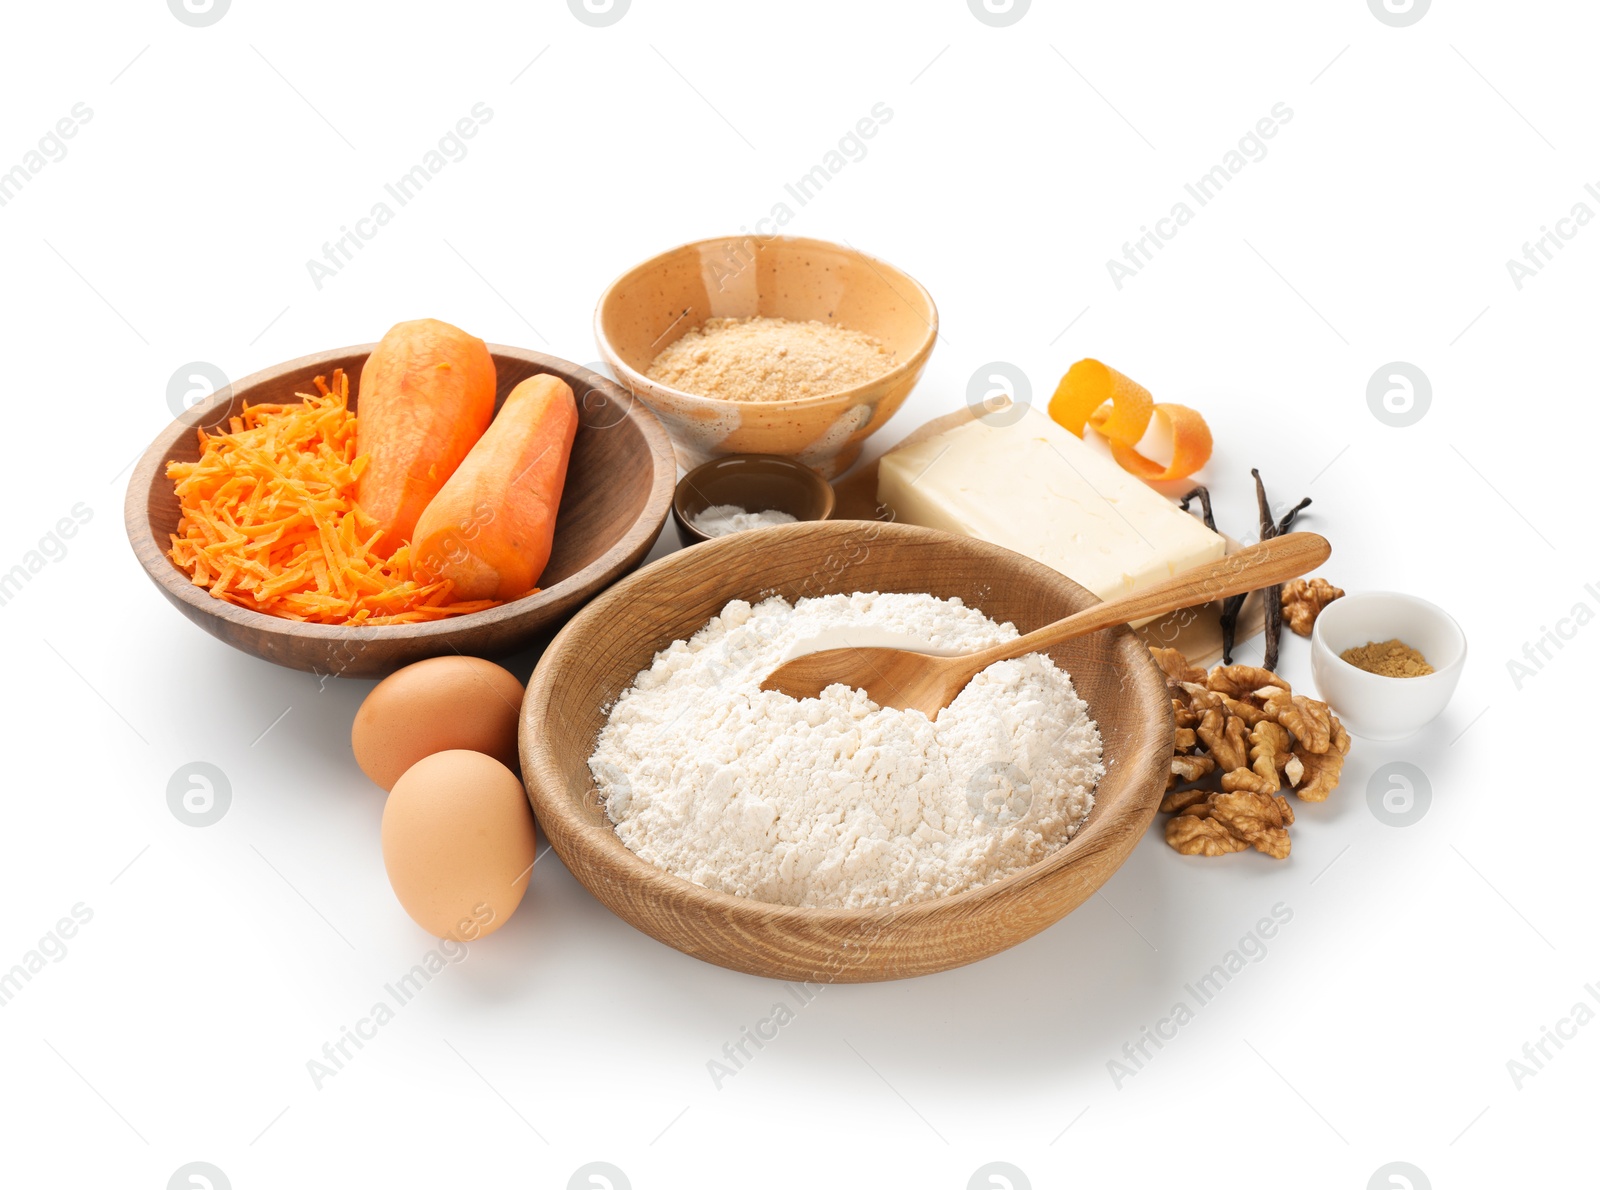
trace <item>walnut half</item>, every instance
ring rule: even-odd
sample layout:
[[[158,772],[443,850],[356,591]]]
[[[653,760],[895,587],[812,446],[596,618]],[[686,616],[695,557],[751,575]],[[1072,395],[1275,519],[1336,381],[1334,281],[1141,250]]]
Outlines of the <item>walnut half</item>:
[[[1165,826],[1165,837],[1168,844],[1183,855],[1219,856],[1245,850],[1249,845],[1236,837],[1221,823],[1212,818],[1193,816],[1185,812],[1170,818]]]
[[[1344,590],[1334,586],[1325,579],[1319,577],[1308,580],[1296,579],[1283,585],[1281,592],[1281,602],[1284,621],[1295,633],[1304,637],[1310,637],[1316,619],[1324,607],[1345,594]]]

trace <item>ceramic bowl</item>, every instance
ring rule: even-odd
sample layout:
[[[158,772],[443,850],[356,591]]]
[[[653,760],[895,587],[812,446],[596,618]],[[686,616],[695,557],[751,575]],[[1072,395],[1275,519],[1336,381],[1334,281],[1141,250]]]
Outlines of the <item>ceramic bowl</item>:
[[[848,468],[860,453],[862,443],[898,410],[921,375],[937,336],[937,311],[927,291],[903,271],[851,248],[819,240],[785,237],[740,236],[705,240],[670,250],[631,269],[608,287],[595,310],[595,334],[600,353],[620,383],[649,405],[666,425],[686,470],[724,453],[762,453],[794,457],[830,478]],[[823,321],[870,334],[894,354],[894,367],[873,380],[834,393],[794,400],[738,402],[684,392],[648,379],[644,374],[660,350],[709,318],[754,316]]]
[[[1435,719],[1450,701],[1465,663],[1468,642],[1459,624],[1439,606],[1417,597],[1395,592],[1350,593],[1326,606],[1317,617],[1312,634],[1312,671],[1319,692],[1353,734],[1375,740],[1397,740],[1410,736]],[[1345,649],[1397,638],[1420,652],[1436,672],[1416,677],[1387,677],[1368,672],[1343,660],[1340,655]]]
[[[789,458],[770,455],[729,455],[713,459],[689,472],[678,483],[673,502],[673,516],[687,545],[713,539],[694,525],[696,518],[708,508],[731,504],[750,512],[777,511],[787,513],[797,521],[824,521],[831,515],[836,497],[830,484],[811,469]]]
[[[606,815],[587,764],[610,708],[660,650],[695,633],[729,601],[867,591],[925,592],[962,601],[1025,633],[1098,602],[1094,596],[1053,569],[983,541],[908,526],[864,521],[828,521],[747,531],[683,550],[647,566],[599,596],[570,621],[541,657],[522,705],[520,735],[522,770],[540,825],[570,872],[613,912],[657,940],[709,962],[766,977],[834,983],[894,979],[952,968],[998,952],[1043,930],[1089,898],[1129,855],[1152,821],[1164,791],[1171,759],[1174,720],[1164,678],[1141,639],[1125,627],[1094,633],[1049,651],[1069,673],[1101,731],[1105,769],[1091,813],[1072,839],[1048,858],[1010,877],[954,896],[879,911],[797,908],[727,895],[669,874],[623,846]]]
[[[580,421],[559,508],[552,554],[535,593],[488,610],[437,622],[363,627],[299,623],[215,599],[165,554],[180,517],[177,497],[165,471],[168,459],[192,461],[199,454],[195,428],[221,426],[244,405],[293,401],[295,393],[312,391],[312,379],[341,367],[351,379],[351,407],[357,409],[359,372],[375,343],[308,355],[248,376],[176,420],[158,435],[134,468],[125,503],[126,529],[138,560],[165,598],[191,621],[228,644],[276,664],[333,676],[380,677],[417,659],[452,653],[493,657],[523,648],[616,578],[634,568],[649,551],[666,520],[677,470],[669,440],[654,416],[611,381],[577,364],[518,348],[489,345],[497,375],[497,408],[515,384],[535,373],[552,373],[567,381],[578,400]]]

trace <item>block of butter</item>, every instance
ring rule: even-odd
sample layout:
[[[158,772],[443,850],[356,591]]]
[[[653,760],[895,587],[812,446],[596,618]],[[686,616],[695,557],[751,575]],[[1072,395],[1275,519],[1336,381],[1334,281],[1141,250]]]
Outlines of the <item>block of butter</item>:
[[[1104,600],[1147,586],[1182,570],[1225,555],[1224,538],[1031,406],[1011,425],[994,425],[976,419],[936,436],[893,450],[880,459],[877,496],[902,522],[979,538],[1023,554],[1063,573]]]

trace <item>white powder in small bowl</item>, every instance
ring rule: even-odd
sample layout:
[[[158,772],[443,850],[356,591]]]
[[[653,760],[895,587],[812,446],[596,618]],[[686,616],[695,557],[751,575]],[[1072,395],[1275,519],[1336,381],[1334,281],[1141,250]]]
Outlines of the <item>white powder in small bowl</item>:
[[[738,505],[723,504],[710,506],[691,519],[691,524],[702,533],[710,537],[717,537],[750,529],[767,527],[796,522],[797,517],[779,510],[748,511]]]
[[[938,651],[972,651],[1019,635],[960,602],[922,594],[860,593],[751,604],[736,599],[696,634],[661,651],[616,702],[588,763],[620,840],[643,859],[704,887],[781,905],[854,909],[888,907],[959,893],[1009,876],[1044,859],[1071,839],[1093,806],[1093,790],[1103,773],[1101,735],[1066,673],[1041,653],[997,663],[981,672],[934,721],[919,712],[881,708],[860,691],[836,684],[816,699],[799,700],[758,686],[796,643],[851,630],[914,636]]]

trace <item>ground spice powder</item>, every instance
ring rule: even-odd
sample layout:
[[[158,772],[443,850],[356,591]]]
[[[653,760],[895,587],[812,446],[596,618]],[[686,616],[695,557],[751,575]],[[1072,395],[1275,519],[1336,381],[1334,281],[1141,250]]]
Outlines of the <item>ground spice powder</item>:
[[[1381,642],[1371,642],[1344,650],[1340,655],[1343,660],[1365,671],[1387,677],[1413,677],[1431,674],[1435,671],[1419,651],[1396,638]]]
[[[757,317],[748,319],[712,318],[688,332],[658,353],[646,373],[648,378],[695,395],[745,402],[779,401],[825,395],[871,380],[893,368],[895,359],[878,340],[862,332],[819,321],[793,321],[781,318]]]

